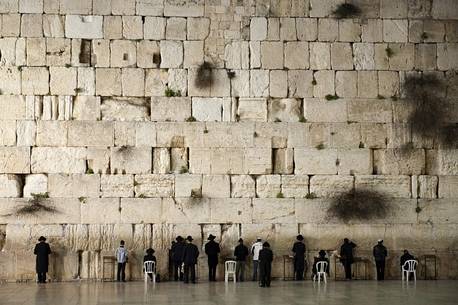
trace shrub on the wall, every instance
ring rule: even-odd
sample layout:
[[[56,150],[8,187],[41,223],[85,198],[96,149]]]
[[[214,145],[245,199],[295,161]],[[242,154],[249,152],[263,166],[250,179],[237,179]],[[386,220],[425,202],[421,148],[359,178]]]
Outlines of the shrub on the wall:
[[[201,88],[206,88],[210,87],[213,83],[214,81],[214,77],[213,70],[214,68],[212,64],[206,61],[203,62],[203,63],[198,66],[196,80],[195,78],[195,83],[196,87]]]
[[[44,193],[40,194],[32,194],[33,198],[32,199],[28,201],[28,203],[22,206],[18,207],[15,213],[16,216],[35,215],[41,213],[57,213],[57,211],[54,207],[46,205],[47,200],[48,196],[49,198],[48,193]]]
[[[340,19],[345,18],[353,18],[359,16],[361,13],[361,9],[355,5],[350,3],[341,3],[343,4],[339,4],[333,12],[333,14],[335,17]]]

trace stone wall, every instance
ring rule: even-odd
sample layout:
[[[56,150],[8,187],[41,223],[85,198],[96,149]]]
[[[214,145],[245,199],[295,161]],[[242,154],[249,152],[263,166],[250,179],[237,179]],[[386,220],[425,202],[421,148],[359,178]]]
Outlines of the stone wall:
[[[357,255],[371,259],[371,248],[382,237],[389,249],[388,278],[399,278],[398,257],[405,247],[421,259],[420,273],[431,272],[432,265],[423,262],[423,255],[436,254],[439,278],[457,278],[458,263],[458,145],[444,146],[436,140],[425,140],[414,133],[407,119],[414,109],[404,102],[404,80],[413,75],[434,75],[443,85],[437,92],[445,102],[448,123],[458,124],[458,1],[451,0],[350,0],[363,11],[359,17],[336,19],[332,12],[343,0],[0,0],[0,279],[21,280],[34,277],[33,245],[40,234],[47,236],[53,249],[51,275],[55,280],[101,278],[102,256],[112,254],[120,239],[125,239],[132,256],[127,270],[131,278],[141,278],[141,260],[145,247],[156,248],[161,275],[167,276],[167,250],[176,234],[193,235],[200,247],[210,232],[222,243],[223,257],[229,257],[239,236],[251,243],[258,235],[272,243],[275,255],[274,276],[283,276],[283,255],[288,254],[296,233],[305,235],[309,261],[319,249],[336,250],[345,236],[358,243]],[[345,221],[326,212],[336,197],[354,190],[369,190],[384,195],[392,209],[382,217]],[[199,273],[203,279],[206,274],[205,256],[200,256]],[[200,85],[201,72],[212,72],[213,78]],[[373,278],[374,267],[372,262],[367,263],[367,275]],[[337,265],[337,276],[342,276],[341,265]],[[201,69],[205,61],[213,68]],[[45,193],[49,198],[32,198]]]

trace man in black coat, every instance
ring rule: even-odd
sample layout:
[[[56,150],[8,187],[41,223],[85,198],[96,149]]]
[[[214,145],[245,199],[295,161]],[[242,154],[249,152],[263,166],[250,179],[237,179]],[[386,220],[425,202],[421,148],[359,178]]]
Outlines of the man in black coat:
[[[234,255],[236,259],[236,277],[238,281],[242,282],[244,281],[244,277],[246,262],[249,252],[247,247],[244,245],[243,240],[241,237],[238,242],[240,244],[236,246],[234,251]]]
[[[48,271],[49,258],[49,254],[51,254],[51,250],[49,244],[45,242],[46,238],[42,236],[38,239],[39,243],[35,245],[34,253],[36,256],[36,270],[38,278],[38,283],[46,283],[46,274]]]
[[[347,280],[351,280],[352,276],[351,271],[351,266],[354,261],[353,250],[356,246],[356,244],[352,242],[350,242],[348,238],[344,238],[344,243],[341,247],[340,252],[340,260],[344,267],[345,271],[345,279]]]
[[[189,279],[191,278],[191,283],[196,283],[195,271],[195,267],[197,263],[197,259],[199,255],[199,251],[197,246],[192,243],[193,239],[191,236],[186,237],[188,242],[187,242],[183,252],[183,256],[182,260],[184,264],[184,283],[189,283]]]
[[[218,262],[218,255],[220,252],[220,248],[219,243],[218,243],[213,240],[217,237],[211,234],[210,234],[208,238],[209,242],[208,241],[205,245],[205,253],[206,253],[208,257],[209,277],[209,281],[216,281],[216,270]]]
[[[377,244],[373,249],[373,255],[375,260],[377,273],[377,280],[379,281],[384,280],[385,260],[387,256],[387,250],[385,246],[383,244],[383,240],[379,239]]]
[[[263,249],[259,252],[259,256],[260,278],[260,287],[270,287],[271,277],[271,266],[273,259],[273,253],[268,242],[264,242],[263,245]]]
[[[294,254],[294,269],[295,279],[299,281],[299,280],[303,280],[303,276],[305,267],[305,256],[306,248],[304,243],[303,242],[304,238],[301,234],[296,237],[297,241],[294,244],[292,250]]]
[[[400,263],[401,269],[402,267],[406,261],[411,260],[415,260],[415,257],[414,256],[410,254],[408,250],[404,250],[403,253],[404,253],[400,258]]]
[[[182,267],[184,250],[186,246],[184,240],[181,236],[177,236],[179,237],[176,237],[176,243],[173,244],[171,249],[172,253],[173,270],[174,276],[174,280],[176,281],[180,280],[181,282],[183,279],[183,272]]]
[[[326,253],[324,250],[320,250],[319,253],[318,257],[316,257],[314,258],[314,262],[312,267],[312,271],[313,275],[317,275],[318,274],[318,270],[317,265],[319,262],[325,262],[327,263],[325,272],[326,272],[329,277],[330,262],[329,264],[329,258],[326,258]]]

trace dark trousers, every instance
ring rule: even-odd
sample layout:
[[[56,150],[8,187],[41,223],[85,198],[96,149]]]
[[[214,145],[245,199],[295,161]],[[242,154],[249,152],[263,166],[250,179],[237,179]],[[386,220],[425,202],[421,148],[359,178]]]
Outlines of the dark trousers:
[[[376,265],[377,275],[377,280],[384,280],[385,262],[385,260],[377,260],[375,261]]]
[[[304,273],[304,269],[302,268],[303,269],[297,268],[296,267],[294,271],[295,273],[295,279],[299,281],[304,279],[303,275]]]
[[[184,267],[184,282],[188,284],[190,279],[192,283],[196,283],[195,268],[195,264],[185,264]]]
[[[236,277],[237,281],[243,282],[244,280],[245,267],[246,263],[245,261],[237,261],[236,264]]]
[[[345,273],[345,277],[346,279],[350,279],[352,278],[352,274],[351,269],[352,262],[348,260],[343,260],[342,263],[344,267]]]
[[[117,281],[121,281],[119,280],[125,281],[125,272],[126,262],[122,263],[119,263],[118,261],[117,277]]]
[[[209,281],[216,281],[216,274],[217,264],[209,264]]]
[[[180,280],[181,282],[183,279],[183,273],[181,269],[182,263],[183,262],[174,262],[173,264],[173,268],[174,280],[176,281]]]
[[[271,264],[267,262],[260,262],[259,266],[260,272],[260,283],[261,287],[270,287],[271,279]]]
[[[46,272],[38,272],[37,275],[38,279],[38,283],[46,283]]]

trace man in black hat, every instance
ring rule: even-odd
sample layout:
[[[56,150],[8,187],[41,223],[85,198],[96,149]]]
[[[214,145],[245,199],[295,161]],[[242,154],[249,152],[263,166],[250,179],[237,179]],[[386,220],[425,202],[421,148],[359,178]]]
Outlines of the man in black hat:
[[[387,250],[385,246],[383,244],[383,240],[379,238],[377,245],[374,246],[373,250],[373,254],[376,265],[377,275],[377,280],[379,281],[383,281],[384,279],[385,264],[385,260],[387,256]]]
[[[352,279],[351,266],[353,264],[354,260],[354,248],[356,248],[356,244],[350,241],[348,238],[344,238],[344,242],[340,250],[340,260],[344,267],[345,273],[345,278],[346,280],[350,280]]]
[[[155,264],[155,268],[157,261],[155,255],[154,257],[155,250],[151,248],[148,248],[146,251],[146,255],[144,257],[143,263],[144,261],[144,263],[148,261],[153,261]],[[149,278],[150,276],[151,282],[153,279],[153,275],[152,273],[148,273]]]
[[[260,286],[263,287],[270,287],[271,277],[271,266],[273,259],[273,253],[268,242],[264,242],[262,250],[259,253],[259,257],[260,279]]]
[[[209,277],[209,281],[216,281],[216,270],[218,262],[218,255],[220,252],[220,247],[219,243],[218,243],[213,240],[217,237],[211,234],[210,234],[208,238],[209,242],[208,241],[205,245],[205,253],[206,253],[208,257]]]
[[[317,266],[318,262],[322,262],[322,261],[327,263],[325,272],[326,272],[329,277],[329,271],[330,267],[329,260],[326,256],[326,252],[324,250],[320,250],[319,253],[318,257],[314,257],[314,262],[312,267],[312,271],[313,275],[317,275],[318,271]]]
[[[186,245],[183,238],[181,236],[177,236],[179,237],[176,237],[176,243],[173,244],[171,249],[172,253],[173,270],[174,276],[174,280],[176,281],[180,280],[181,282],[183,279],[183,272],[182,267],[184,250]]]
[[[234,251],[234,255],[236,258],[236,277],[238,281],[243,282],[244,280],[244,276],[246,263],[246,259],[249,253],[248,248],[244,245],[242,237],[238,240],[239,244],[239,245],[236,246]]]
[[[45,242],[46,238],[42,236],[38,239],[39,243],[36,244],[34,251],[35,256],[36,254],[36,270],[38,279],[38,283],[46,283],[46,274],[48,271],[49,258],[49,254],[51,254],[51,250],[49,244]]]
[[[197,259],[199,255],[198,247],[192,243],[193,239],[190,235],[186,238],[187,242],[183,252],[183,256],[182,260],[184,264],[184,283],[189,283],[189,279],[191,276],[191,281],[192,283],[196,283],[195,272],[195,266],[197,263]]]
[[[301,235],[297,235],[296,239],[297,239],[293,246],[292,251],[294,254],[294,271],[295,279],[299,281],[304,279],[303,275],[305,267],[305,256],[306,248],[304,242],[303,243],[304,237]]]

